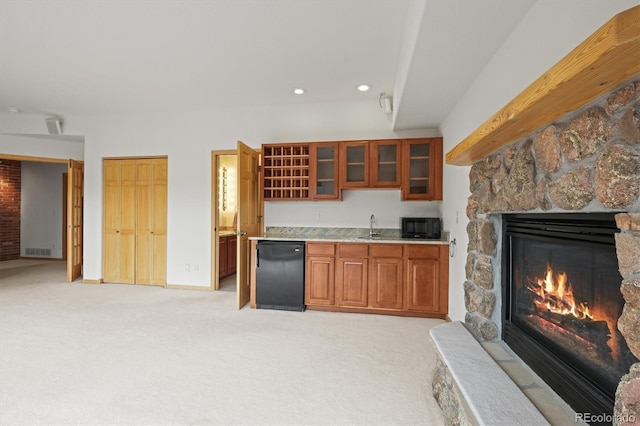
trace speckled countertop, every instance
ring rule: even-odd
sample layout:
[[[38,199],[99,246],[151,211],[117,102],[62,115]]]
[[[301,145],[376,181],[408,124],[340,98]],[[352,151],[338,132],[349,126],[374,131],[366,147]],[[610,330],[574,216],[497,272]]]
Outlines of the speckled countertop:
[[[437,240],[421,239],[403,239],[399,229],[373,229],[378,235],[369,239],[369,228],[328,228],[306,227],[267,227],[263,236],[259,236],[249,237],[250,240],[269,240],[292,241],[323,241],[332,242],[387,243],[418,244],[449,244],[449,232],[443,232],[441,238]]]

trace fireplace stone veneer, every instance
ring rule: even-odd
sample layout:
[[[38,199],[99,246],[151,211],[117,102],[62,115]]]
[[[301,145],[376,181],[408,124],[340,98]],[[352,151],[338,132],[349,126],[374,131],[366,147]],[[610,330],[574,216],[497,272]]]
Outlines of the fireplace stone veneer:
[[[640,80],[635,80],[558,121],[474,164],[470,172],[470,195],[467,208],[469,245],[467,257],[465,291],[466,325],[480,341],[500,339],[501,331],[501,237],[501,213],[524,212],[621,212],[615,216],[619,232],[615,237],[619,270],[622,277],[621,289],[625,302],[623,313],[618,322],[618,327],[633,354],[640,359]],[[639,363],[632,366],[629,373],[622,378],[616,392],[615,414],[618,418],[640,420],[640,367]]]

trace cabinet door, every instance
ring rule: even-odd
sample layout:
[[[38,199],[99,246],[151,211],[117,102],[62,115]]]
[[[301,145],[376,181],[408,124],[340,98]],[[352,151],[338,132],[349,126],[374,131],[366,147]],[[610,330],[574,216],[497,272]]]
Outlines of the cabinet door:
[[[404,141],[403,158],[402,200],[442,200],[442,138],[424,138],[422,139],[409,139]]]
[[[340,180],[342,188],[360,188],[369,186],[369,141],[355,141],[353,142],[343,142],[340,146]]]
[[[228,239],[228,247],[227,266],[227,270],[229,275],[236,273],[237,265],[237,236],[229,236]]]
[[[305,305],[314,305],[333,306],[335,302],[335,258],[330,256],[308,256],[306,260],[305,283]]]
[[[397,140],[381,140],[370,142],[371,168],[371,178],[370,186],[380,188],[400,188],[401,184],[401,143]]]
[[[403,309],[403,291],[404,287],[403,278],[403,246],[398,244],[376,244],[370,245],[371,265],[369,279],[369,306],[373,308],[390,309]]]
[[[337,306],[350,307],[367,307],[368,303],[368,259],[364,258],[339,258],[337,262],[336,275],[337,273],[336,284],[336,302]]]
[[[227,277],[228,273],[228,236],[220,236],[219,239],[219,278]]]
[[[407,310],[412,311],[419,311],[435,313],[440,313],[441,308],[439,303],[440,299],[440,264],[438,260],[424,259],[406,259],[407,292],[406,296],[407,302]]]
[[[311,198],[315,200],[323,200],[321,199],[333,200],[340,199],[338,172],[339,167],[338,160],[339,147],[338,143],[312,143],[310,147],[310,186]]]

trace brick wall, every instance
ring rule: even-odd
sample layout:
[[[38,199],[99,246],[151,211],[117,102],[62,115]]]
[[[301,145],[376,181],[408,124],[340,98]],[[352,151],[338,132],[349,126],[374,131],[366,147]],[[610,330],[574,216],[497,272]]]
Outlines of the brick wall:
[[[2,160],[0,164],[0,261],[16,259],[20,258],[20,228],[21,206],[21,161]]]

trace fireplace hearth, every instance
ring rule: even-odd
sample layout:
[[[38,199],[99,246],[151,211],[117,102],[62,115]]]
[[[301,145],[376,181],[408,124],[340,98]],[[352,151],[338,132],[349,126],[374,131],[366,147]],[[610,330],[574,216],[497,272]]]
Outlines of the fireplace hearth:
[[[502,263],[503,303],[502,339],[577,412],[612,415],[616,388],[621,378],[637,360],[630,351],[616,324],[625,305],[620,289],[622,278],[618,270],[614,235],[618,230],[613,213],[560,213],[554,214],[503,214],[503,259]]]

